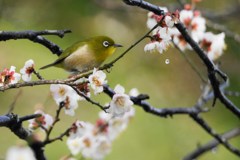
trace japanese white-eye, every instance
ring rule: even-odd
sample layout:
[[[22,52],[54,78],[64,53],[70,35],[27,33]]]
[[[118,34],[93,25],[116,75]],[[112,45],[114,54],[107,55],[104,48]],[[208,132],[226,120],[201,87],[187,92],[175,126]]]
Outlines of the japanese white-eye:
[[[110,38],[106,36],[97,36],[84,40],[80,41],[74,44],[65,50],[59,57],[56,61],[52,63],[42,67],[39,69],[44,69],[53,66],[65,69],[66,70],[73,73],[77,73],[87,71],[93,69],[94,67],[97,68],[110,56],[113,54],[117,47],[121,47],[123,46],[119,44],[115,44],[115,42]]]

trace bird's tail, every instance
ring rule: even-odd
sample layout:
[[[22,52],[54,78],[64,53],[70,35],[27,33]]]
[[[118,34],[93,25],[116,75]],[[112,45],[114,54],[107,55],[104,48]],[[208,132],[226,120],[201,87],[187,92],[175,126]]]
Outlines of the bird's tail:
[[[55,63],[50,63],[52,64],[49,64],[40,68],[41,69],[45,69],[55,65]]]

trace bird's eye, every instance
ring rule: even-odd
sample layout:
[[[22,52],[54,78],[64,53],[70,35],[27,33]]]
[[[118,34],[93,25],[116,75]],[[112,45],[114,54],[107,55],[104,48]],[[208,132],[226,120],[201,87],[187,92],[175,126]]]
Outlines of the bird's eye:
[[[109,46],[109,42],[108,41],[104,41],[103,44],[104,47],[108,47]]]

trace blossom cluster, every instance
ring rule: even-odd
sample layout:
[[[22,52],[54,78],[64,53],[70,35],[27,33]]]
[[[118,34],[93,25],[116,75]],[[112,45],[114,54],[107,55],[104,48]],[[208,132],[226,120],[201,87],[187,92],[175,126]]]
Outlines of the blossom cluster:
[[[94,159],[103,159],[111,150],[112,142],[127,126],[130,119],[134,116],[135,112],[130,96],[137,96],[138,94],[136,88],[130,91],[129,95],[125,93],[124,87],[120,85],[116,85],[114,89],[114,95],[103,111],[100,111],[99,118],[94,125],[88,122],[76,121],[72,126],[67,141],[67,145],[72,155],[82,154],[82,157]],[[93,73],[86,78],[82,78],[77,80],[70,85],[64,84],[50,84],[50,90],[51,94],[59,109],[64,109],[66,115],[75,116],[75,111],[78,107],[78,102],[82,100],[90,100],[91,92],[90,87],[95,95],[99,94],[104,91],[104,85],[107,85],[106,74],[102,71],[94,68]],[[21,74],[15,72],[16,69],[13,65],[10,69],[4,69],[4,71],[0,73],[0,86],[17,83],[22,77],[23,81],[27,82],[31,81],[32,74],[35,73],[34,64],[33,60],[28,60],[20,71]],[[40,108],[33,113],[40,115],[33,119],[29,120],[29,129],[33,132],[38,129],[42,130],[47,134],[58,120],[53,118],[52,116],[44,112]],[[8,156],[11,160],[17,158],[11,158],[14,156],[17,157],[20,155],[26,159],[30,159],[27,157],[32,157],[31,152],[29,152],[29,148],[20,147],[10,148]],[[11,154],[14,152],[17,154]],[[14,155],[10,156],[10,154]]]
[[[65,113],[71,116],[75,116],[75,111],[78,107],[78,101],[81,100],[85,100],[86,97],[90,97],[91,96],[89,87],[93,88],[94,94],[98,94],[102,92],[103,92],[103,87],[107,82],[106,78],[106,74],[102,71],[100,70],[94,69],[92,74],[87,78],[89,79],[83,78],[80,79],[75,82],[76,86],[74,90],[73,87],[63,84],[53,84],[50,86],[50,90],[55,101],[57,105],[61,106],[59,107],[64,107]],[[128,112],[133,104],[133,103],[130,99],[129,95],[125,94],[125,90],[121,85],[117,85],[114,90],[115,94],[114,94],[110,103],[107,111],[114,116],[121,116],[126,112]],[[80,94],[78,93],[76,92],[80,92]]]
[[[95,124],[89,123],[90,122],[77,121],[73,124],[66,143],[72,155],[75,156],[79,154],[81,154],[84,158],[88,158],[98,160],[103,159],[106,155],[110,153],[112,145],[113,140],[126,128],[132,116],[134,116],[135,112],[134,108],[133,109],[132,107],[130,111],[125,113],[122,117],[114,117],[110,114],[106,113],[102,110],[99,114],[99,118],[96,122]]]
[[[10,84],[14,84],[19,82],[21,80],[21,76],[23,81],[27,82],[31,81],[31,76],[34,71],[34,61],[32,60],[27,60],[23,68],[19,71],[21,72],[19,73],[16,72],[16,68],[15,66],[11,66],[10,69],[5,68],[1,73],[0,71],[0,87]]]
[[[174,24],[182,22],[186,28],[187,28],[188,32],[195,42],[199,44],[200,48],[201,46],[207,55],[209,59],[213,60],[213,61],[220,57],[223,53],[223,51],[226,47],[225,40],[224,42],[225,37],[225,33],[215,34],[211,32],[206,32],[206,19],[202,16],[200,11],[194,9],[192,5],[186,4],[183,10],[179,12],[177,11],[174,13],[170,13],[167,8],[162,8],[165,12],[167,16],[160,16],[153,13],[152,12],[148,13],[147,28],[152,29],[156,24],[158,27],[152,31],[151,42],[147,44],[144,48],[145,52],[150,52],[157,51],[161,53],[167,49],[169,45],[173,42],[179,49],[183,51],[187,49],[192,49],[185,40],[181,34],[174,26]]]
[[[134,108],[132,107],[133,103],[128,95],[135,96],[139,95],[137,89],[132,89],[129,94],[129,95],[125,93],[124,87],[120,85],[116,85],[114,89],[114,94],[111,100],[107,105],[105,110],[99,113],[99,118],[95,124],[89,123],[90,122],[76,121],[72,126],[67,141],[67,145],[70,151],[73,156],[80,154],[85,158],[97,159],[101,159],[105,157],[111,150],[112,143],[115,138],[126,128],[128,123],[130,119],[134,116],[135,112]],[[50,86],[50,90],[55,101],[60,107],[64,107],[65,113],[73,117],[78,106],[78,100],[85,100],[85,98],[91,96],[89,87],[93,89],[94,94],[98,94],[104,91],[104,86],[107,82],[106,78],[106,74],[100,70],[94,69],[92,74],[87,78],[82,78],[74,82],[75,84],[75,90],[71,86],[60,84],[53,84]],[[81,94],[77,93],[81,91]],[[82,94],[86,96],[80,95]]]

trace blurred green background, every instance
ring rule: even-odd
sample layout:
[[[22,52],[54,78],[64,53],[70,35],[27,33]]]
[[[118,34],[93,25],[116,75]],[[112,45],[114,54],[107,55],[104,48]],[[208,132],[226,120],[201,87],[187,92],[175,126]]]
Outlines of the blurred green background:
[[[42,0],[37,1],[27,0],[0,0],[0,30],[7,31],[57,29],[69,29],[73,31],[62,39],[55,36],[47,36],[46,38],[59,45],[63,49],[78,40],[97,35],[109,35],[118,43],[122,44],[124,47],[118,50],[114,56],[107,60],[108,61],[118,56],[129,46],[147,32],[146,24],[147,12],[138,8],[126,6],[121,0],[60,0],[56,1]],[[144,53],[143,49],[148,40],[146,40],[132,50],[122,59],[116,63],[107,77],[109,84],[112,88],[117,84],[123,85],[127,91],[134,87],[138,88],[140,92],[149,94],[151,98],[149,102],[156,107],[186,107],[194,105],[201,93],[200,89],[201,81],[177,50],[171,48],[163,54],[156,53],[152,54]],[[136,116],[131,122],[126,131],[121,134],[113,144],[112,152],[105,159],[123,160],[143,160],[147,159],[152,160],[160,159],[167,160],[173,160],[180,159],[201,144],[213,139],[207,134],[186,115],[179,115],[172,118],[160,118],[144,112],[140,107],[136,106]],[[37,69],[44,65],[54,61],[57,57],[42,46],[26,40],[12,40],[0,43],[0,69],[8,68],[12,65],[16,66],[18,73],[27,59],[34,59]],[[49,86],[38,86],[34,87],[21,88],[22,92],[13,112],[21,115],[33,114],[35,106],[43,105],[46,112],[53,115],[57,107],[49,94]],[[220,59],[222,69],[230,78],[231,85],[229,90],[240,90],[240,63],[239,44],[230,38],[226,38],[228,48]],[[218,102],[216,106],[208,113],[203,116],[218,133],[222,133],[239,125],[239,120]],[[94,122],[98,116],[99,108],[92,106],[85,102],[79,102],[79,108],[75,117],[70,117],[61,113],[61,120],[54,131],[53,135],[58,135],[64,131],[67,126],[77,119]],[[20,140],[6,128],[0,128],[0,158],[4,159],[7,149],[12,145],[25,143]],[[227,11],[232,4],[236,4],[237,0],[212,0],[199,3],[199,8],[217,13]],[[46,147],[46,154],[49,159],[57,159],[69,153],[65,142],[57,142]],[[214,152],[210,152],[199,158],[203,160],[235,160],[239,159],[221,146]],[[2,115],[6,113],[18,90],[9,90],[0,94],[0,114]],[[239,14],[222,19],[215,19],[218,23],[223,24],[236,33],[239,33]],[[55,68],[39,71],[45,79],[63,79],[67,77],[65,71]],[[205,68],[194,53],[188,52],[188,56],[195,62],[197,67],[205,74]],[[161,5],[174,5],[178,1],[162,0],[153,0],[149,2]],[[103,104],[110,100],[106,95],[91,97]],[[240,149],[240,138],[236,138],[230,142]],[[231,98],[236,104],[240,107],[240,98]],[[170,59],[170,64],[165,64],[166,59]],[[210,101],[207,106],[212,106]]]

